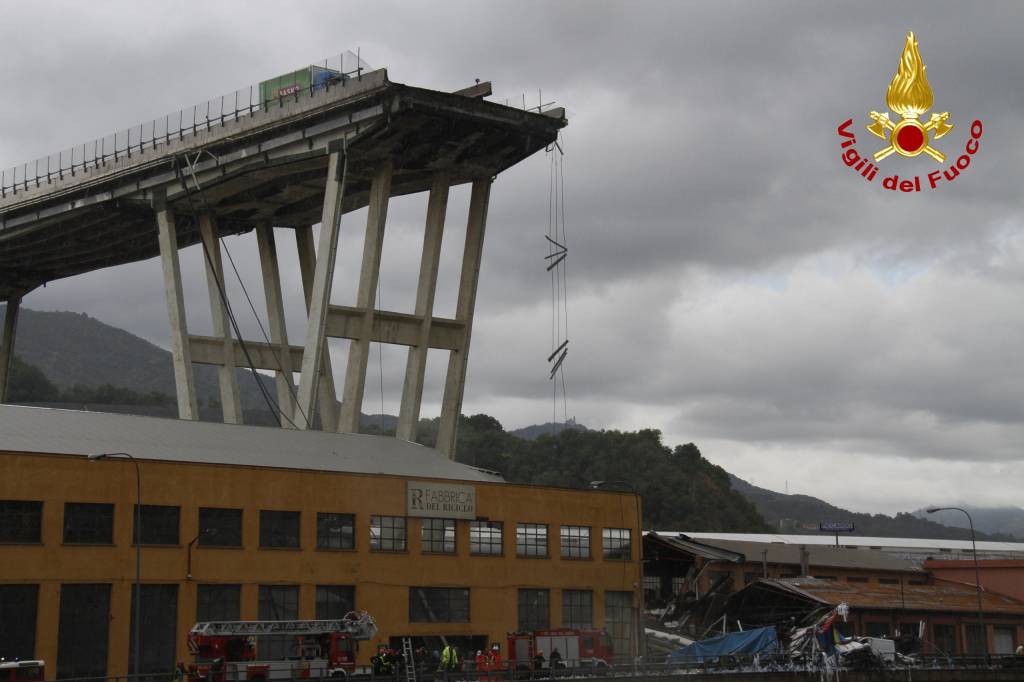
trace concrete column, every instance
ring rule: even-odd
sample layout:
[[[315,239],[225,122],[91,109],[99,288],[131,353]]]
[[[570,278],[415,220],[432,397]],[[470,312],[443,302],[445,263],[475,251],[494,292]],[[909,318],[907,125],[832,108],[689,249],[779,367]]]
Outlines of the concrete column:
[[[20,310],[21,298],[12,296],[7,302],[4,319],[2,340],[0,340],[0,403],[5,403],[7,400],[14,346],[16,335],[17,322]]]
[[[436,447],[450,458],[454,460],[458,422],[462,405],[473,319],[492,178],[485,178],[474,181],[472,189],[456,312],[456,319],[465,324],[464,339],[461,349],[450,351]]]
[[[204,262],[209,294],[214,335],[222,340],[223,344],[222,360],[218,368],[219,389],[224,423],[243,424],[234,354],[234,344],[226,301],[226,292],[219,238],[214,218],[211,214],[202,214],[199,224],[205,252]]]
[[[435,174],[429,196],[424,240],[414,314],[421,318],[418,344],[409,348],[396,437],[411,441],[416,439],[423,389],[437,279],[450,182],[448,174],[443,172]]]
[[[350,345],[338,429],[343,432],[358,433],[374,317],[374,310],[392,174],[393,164],[389,161],[381,165],[375,173],[371,186],[360,276],[355,307],[363,310],[363,319],[358,338],[353,340]]]
[[[290,351],[285,320],[279,265],[273,226],[265,223],[257,226],[256,231],[267,311],[270,337],[277,365],[275,369],[275,380],[277,391],[277,403],[282,414],[281,425],[286,428],[294,428],[300,421],[305,422],[309,413],[296,410],[294,398],[295,394]]]
[[[198,412],[192,368],[184,303],[176,233],[175,216],[165,204],[163,198],[159,198],[155,203],[158,231],[158,238],[171,333],[171,349],[173,362],[179,418],[193,420],[198,420]]]
[[[318,248],[309,303],[307,328],[298,396],[298,407],[307,415],[312,413],[322,367],[323,356],[326,345],[325,328],[335,264],[344,190],[346,155],[342,152],[332,152],[330,156],[321,223],[320,243]],[[304,420],[297,424],[300,429],[308,428]]]
[[[321,365],[322,369],[319,381],[318,400],[322,429],[331,432],[337,431],[338,421],[338,405],[329,348],[325,343]],[[308,315],[313,291],[313,283],[316,259],[312,227],[306,226],[295,229],[300,270],[304,292],[306,309]]]

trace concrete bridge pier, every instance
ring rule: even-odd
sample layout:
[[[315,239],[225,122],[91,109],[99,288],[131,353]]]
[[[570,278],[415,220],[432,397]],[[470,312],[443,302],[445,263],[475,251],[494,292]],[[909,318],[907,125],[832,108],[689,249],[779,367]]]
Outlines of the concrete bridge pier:
[[[7,403],[11,369],[13,361],[13,352],[16,335],[17,323],[21,301],[21,296],[11,296],[7,301],[2,334],[0,341],[0,403]]]

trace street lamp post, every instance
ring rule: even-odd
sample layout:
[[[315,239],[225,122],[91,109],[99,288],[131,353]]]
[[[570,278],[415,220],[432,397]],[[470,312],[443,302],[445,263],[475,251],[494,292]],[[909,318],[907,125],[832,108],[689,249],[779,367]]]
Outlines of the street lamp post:
[[[139,678],[140,658],[141,589],[141,475],[138,460],[129,453],[120,452],[112,453],[96,453],[88,455],[88,460],[93,461],[104,459],[123,458],[131,460],[135,466],[136,476],[136,497],[134,529],[136,552],[136,569],[134,587],[134,591],[133,658],[132,674],[137,682]]]
[[[964,513],[967,517],[970,529],[975,572],[976,576],[976,589],[978,612],[978,618],[981,631],[982,649],[987,661],[988,655],[988,649],[986,625],[984,620],[981,593],[980,572],[976,545],[975,532],[971,515],[965,509],[957,507],[935,507],[926,509],[927,514],[933,514],[940,511],[952,510]]]
[[[633,493],[635,497],[638,529],[637,550],[638,564],[640,568],[639,573],[639,594],[636,630],[637,656],[642,658],[645,652],[644,621],[645,607],[644,603],[643,562],[643,533],[640,502],[640,496],[637,490],[631,483],[621,480],[595,480],[589,482],[589,488],[596,490],[603,489],[607,486],[621,486]]]

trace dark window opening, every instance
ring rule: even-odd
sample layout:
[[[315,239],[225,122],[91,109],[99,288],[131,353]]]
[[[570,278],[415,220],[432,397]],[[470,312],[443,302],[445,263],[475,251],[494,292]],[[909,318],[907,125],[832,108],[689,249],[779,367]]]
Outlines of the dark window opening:
[[[300,548],[300,512],[288,511],[276,511],[260,510],[260,548]]]
[[[38,585],[20,584],[16,585],[0,585],[0,660],[35,659],[35,641],[38,599]]]
[[[214,508],[200,508],[199,510],[199,527],[197,531],[199,538],[198,542],[199,546],[220,547],[242,547],[242,509]]]
[[[563,627],[578,629],[593,627],[593,592],[589,590],[562,590],[562,615]]]
[[[325,549],[350,550],[355,548],[355,517],[351,514],[329,513],[317,513],[317,549]]]
[[[140,514],[140,518],[135,516],[136,510],[133,506],[133,528],[136,518],[141,522],[141,545],[180,545],[179,534],[180,508],[176,506],[142,505]],[[139,543],[140,533],[137,527],[133,533],[133,542]]]
[[[549,590],[543,589],[518,589],[518,631],[531,631],[548,629],[550,625]]]
[[[42,502],[34,501],[14,501],[0,500],[0,543],[41,543]]]
[[[321,620],[342,618],[347,614],[355,609],[355,586],[339,585],[316,585],[316,618]]]
[[[147,680],[163,682],[169,670],[173,670],[176,660],[177,604],[178,585],[150,585],[142,584],[139,603],[141,611],[140,628],[140,673],[148,675]],[[134,585],[132,585],[132,623],[129,640],[129,670],[134,670],[134,623],[137,616],[135,612]],[[145,538],[145,514],[143,520],[143,534]]]
[[[199,584],[197,588],[197,622],[216,621],[236,621],[240,619],[240,598],[241,586],[236,584]]]
[[[414,623],[457,622],[466,623],[470,622],[470,592],[468,588],[447,588],[409,587],[409,620]]]
[[[67,502],[64,507],[64,525],[63,542],[70,544],[113,544],[113,525],[114,505],[101,503],[75,503]]]
[[[57,665],[56,675],[58,679],[88,677],[105,677],[107,669],[108,643],[110,624],[110,600],[111,586],[107,584],[63,584],[60,590]]]

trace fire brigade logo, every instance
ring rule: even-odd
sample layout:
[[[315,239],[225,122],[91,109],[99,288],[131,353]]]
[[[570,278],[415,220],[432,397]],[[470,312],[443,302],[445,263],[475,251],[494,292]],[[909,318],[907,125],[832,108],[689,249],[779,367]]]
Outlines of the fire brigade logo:
[[[929,133],[934,131],[934,139],[943,138],[954,126],[948,122],[950,112],[932,113],[929,121],[923,125],[920,121],[921,116],[933,106],[933,92],[927,79],[926,68],[922,60],[914,34],[911,30],[907,35],[899,67],[888,88],[886,102],[890,110],[900,115],[902,120],[895,124],[891,121],[887,112],[870,111],[870,117],[874,122],[866,127],[868,131],[885,140],[888,132],[889,145],[872,155],[877,163],[894,152],[905,157],[913,157],[923,152],[941,164],[946,156],[929,144]]]
[[[895,154],[909,159],[924,154],[937,163],[946,165],[946,154],[931,145],[933,141],[941,139],[953,130],[949,112],[933,112],[925,123],[921,118],[933,107],[933,94],[914,33],[910,31],[907,35],[898,68],[889,85],[886,95],[888,109],[899,116],[898,120],[891,119],[889,112],[870,111],[871,123],[866,126],[869,132],[887,142],[887,146],[871,154],[873,162],[857,149],[856,127],[851,117],[837,127],[843,163],[868,182],[873,182],[879,170],[877,163]],[[883,189],[902,192],[920,192],[924,189],[936,189],[942,184],[951,183],[967,170],[979,148],[984,129],[981,121],[976,119],[969,125],[969,134],[963,146],[963,153],[952,160],[947,167],[929,172],[924,176],[901,177],[897,174],[884,177],[880,183]]]

